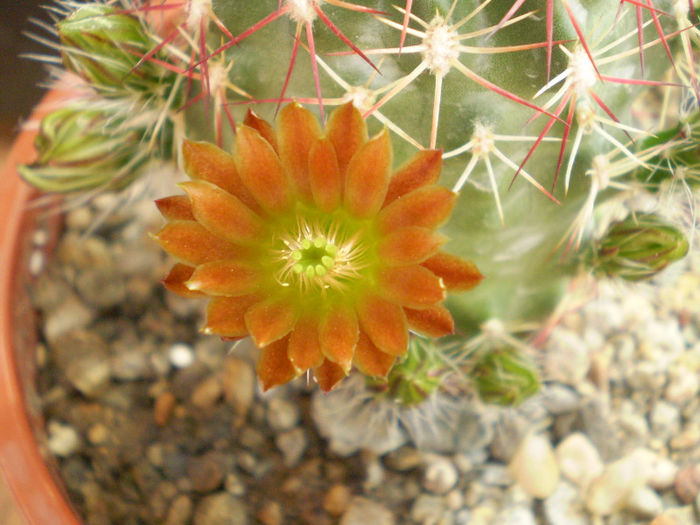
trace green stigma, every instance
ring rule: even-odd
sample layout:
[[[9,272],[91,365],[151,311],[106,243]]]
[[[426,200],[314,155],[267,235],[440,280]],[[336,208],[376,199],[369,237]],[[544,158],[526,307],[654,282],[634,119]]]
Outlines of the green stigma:
[[[308,239],[304,239],[300,244],[300,248],[293,250],[290,255],[291,259],[295,261],[292,267],[293,271],[299,275],[304,275],[308,278],[321,277],[325,276],[328,272],[336,264],[337,247],[331,242],[321,236],[319,236],[312,240]]]

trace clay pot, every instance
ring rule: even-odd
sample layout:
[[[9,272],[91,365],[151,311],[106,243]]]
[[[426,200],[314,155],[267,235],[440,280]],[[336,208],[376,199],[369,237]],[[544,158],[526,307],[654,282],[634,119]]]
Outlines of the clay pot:
[[[36,327],[28,290],[32,277],[29,270],[29,256],[40,257],[47,255],[32,244],[31,233],[39,222],[55,232],[58,216],[28,205],[37,194],[18,177],[16,166],[31,162],[35,157],[33,144],[36,129],[21,132],[12,148],[0,177],[0,468],[6,479],[18,508],[28,525],[79,525],[80,521],[72,509],[47,449],[35,386],[36,352]],[[56,102],[69,96],[66,91],[52,91],[44,99],[30,119],[30,123],[38,124],[39,120]],[[41,243],[45,251],[50,243]]]

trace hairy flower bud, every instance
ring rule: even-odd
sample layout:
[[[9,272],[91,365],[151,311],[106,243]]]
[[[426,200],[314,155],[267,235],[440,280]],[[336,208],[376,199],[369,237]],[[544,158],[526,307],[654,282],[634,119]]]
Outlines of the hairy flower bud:
[[[678,260],[686,255],[689,247],[687,238],[681,231],[653,214],[634,214],[622,221],[612,224],[598,245],[593,261],[597,273],[612,276],[616,276],[633,281],[650,278],[662,270],[669,264]]]
[[[122,119],[108,110],[94,110],[68,106],[52,112],[43,119],[35,144],[38,154],[37,162],[30,166],[22,166],[18,169],[23,178],[43,191],[58,192],[70,192],[98,188],[113,189],[131,180],[137,172],[137,168],[146,160],[139,148],[143,130],[126,128]]]
[[[138,63],[157,43],[149,37],[140,21],[137,17],[122,13],[107,5],[89,4],[81,7],[64,20],[57,23],[63,60],[66,67],[83,78],[105,94],[121,94],[124,89],[152,90],[159,84],[159,80],[166,70],[157,67],[151,62]]]
[[[509,347],[488,351],[476,363],[471,373],[477,391],[484,402],[508,406],[518,404],[537,392],[540,387],[537,371],[534,364],[526,355],[514,348]]]
[[[450,370],[437,346],[433,340],[420,337],[412,336],[409,345],[409,349],[404,359],[396,363],[386,378],[378,379],[369,379],[371,386],[406,406],[419,404],[429,397],[444,384],[444,380]]]

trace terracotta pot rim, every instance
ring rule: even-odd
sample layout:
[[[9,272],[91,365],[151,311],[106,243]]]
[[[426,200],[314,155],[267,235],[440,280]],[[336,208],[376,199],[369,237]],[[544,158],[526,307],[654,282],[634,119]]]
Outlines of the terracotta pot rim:
[[[35,192],[18,177],[16,165],[31,162],[35,156],[33,142],[37,130],[25,130],[19,135],[8,156],[0,177],[2,188],[0,192],[0,469],[5,477],[19,509],[28,525],[79,525],[80,523],[53,477],[42,456],[28,416],[27,405],[15,356],[19,349],[15,348],[15,318],[13,307],[17,302],[17,278],[22,260],[21,239],[28,203]],[[67,97],[67,92],[52,91],[48,93],[32,116],[30,122],[37,122],[52,104]]]

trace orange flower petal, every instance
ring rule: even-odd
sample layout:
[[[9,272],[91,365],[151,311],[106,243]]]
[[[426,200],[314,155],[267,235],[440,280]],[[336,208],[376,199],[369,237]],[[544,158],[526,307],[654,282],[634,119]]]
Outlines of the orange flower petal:
[[[298,316],[296,309],[292,307],[286,299],[272,298],[260,302],[249,308],[245,315],[245,321],[249,332],[257,347],[263,347],[287,335],[295,326]]]
[[[206,313],[206,323],[202,329],[203,333],[214,334],[229,338],[236,338],[246,336],[249,334],[245,321],[245,313],[251,306],[259,301],[260,297],[257,295],[248,295],[239,297],[215,297],[208,303]]]
[[[421,262],[435,254],[446,241],[446,237],[430,229],[414,226],[396,230],[382,239],[377,248],[378,255],[385,264],[398,266]]]
[[[436,275],[442,278],[445,287],[449,290],[457,290],[461,291],[468,290],[479,284],[484,277],[474,263],[469,260],[443,252],[439,252],[422,263],[421,265],[428,269]]]
[[[317,320],[308,316],[300,319],[297,323],[290,337],[288,349],[288,356],[298,372],[302,372],[314,367],[320,366],[324,359],[320,344],[318,332],[318,324]]]
[[[185,284],[191,290],[198,290],[207,294],[233,297],[247,295],[257,290],[262,277],[261,270],[248,264],[233,260],[221,260],[204,264],[197,267],[189,280]]]
[[[357,368],[364,374],[375,377],[385,377],[391,369],[395,361],[396,357],[379,350],[365,333],[361,331],[355,352],[354,363]]]
[[[342,303],[336,303],[323,317],[319,326],[319,338],[322,352],[326,358],[339,365],[343,370],[348,371],[351,367],[355,346],[357,342],[359,331],[357,318],[353,310]]]
[[[170,291],[184,297],[205,297],[206,294],[196,291],[191,290],[183,284],[190,279],[195,269],[194,267],[178,263],[171,268],[171,269],[167,275],[161,281],[164,286]]]
[[[316,141],[309,154],[309,180],[312,194],[317,205],[323,212],[331,212],[341,205],[343,181],[334,148],[329,139],[324,138]]]
[[[247,126],[256,130],[272,147],[278,153],[278,149],[275,130],[268,122],[261,118],[253,111],[249,109],[243,122]]]
[[[272,387],[284,384],[290,381],[296,377],[297,373],[287,355],[287,350],[288,340],[284,338],[273,343],[262,349],[256,367],[258,376],[263,390],[266,391]]]
[[[448,219],[456,202],[456,194],[440,186],[431,185],[413,191],[396,200],[380,211],[377,218],[377,224],[381,232],[385,233],[400,228],[411,226],[418,226],[428,228],[435,228]]]
[[[165,251],[192,267],[208,262],[235,257],[238,252],[236,246],[214,235],[197,222],[193,221],[177,220],[166,224],[160,232],[154,236]]]
[[[375,294],[368,294],[359,301],[357,308],[360,324],[363,330],[380,350],[391,355],[403,355],[406,351],[408,343],[408,331],[406,319],[403,309],[399,306],[381,298]]]
[[[333,111],[326,126],[326,135],[332,143],[335,149],[341,173],[345,173],[348,165],[351,159],[359,149],[368,139],[366,124],[359,110],[355,108],[351,101]]]
[[[309,152],[321,134],[321,128],[315,116],[308,110],[296,103],[291,103],[284,107],[279,114],[277,128],[277,138],[279,146],[279,156],[289,175],[297,193],[305,202],[312,202],[313,198],[308,174],[309,166]]]
[[[193,213],[198,221],[211,232],[217,236],[233,243],[254,241],[266,235],[266,229],[260,217],[243,204],[239,199],[207,181],[192,181],[180,184],[191,200]]]
[[[243,183],[261,207],[269,211],[277,213],[287,211],[292,205],[292,196],[287,179],[279,159],[270,144],[255,130],[242,124],[238,129],[236,135],[236,167]]]
[[[434,305],[420,310],[408,308],[404,308],[404,310],[410,329],[423,335],[436,338],[454,333],[454,320],[449,310],[442,305]]]
[[[218,186],[229,193],[239,198],[242,202],[255,211],[259,210],[257,203],[253,197],[243,184],[236,168],[233,156],[210,143],[184,140],[183,145],[183,153],[186,173],[193,179],[202,179]]]
[[[395,199],[423,186],[437,184],[442,168],[442,150],[422,150],[417,153],[397,170],[390,180],[388,191],[383,206],[385,206],[394,201]]]
[[[385,128],[361,147],[353,157],[348,165],[345,179],[344,194],[344,203],[349,212],[356,217],[363,218],[368,218],[376,215],[383,203],[387,192],[392,163],[392,148],[388,130]]]
[[[158,199],[155,202],[157,208],[164,217],[169,220],[194,220],[191,203],[188,197],[184,195],[176,195]]]
[[[322,364],[314,369],[314,375],[321,389],[325,392],[329,392],[343,379],[347,376],[347,372],[339,365],[327,359],[325,359]]]
[[[426,268],[418,265],[384,268],[377,273],[377,280],[380,293],[391,302],[411,308],[419,309],[436,304],[445,299],[446,293],[441,279]]]

